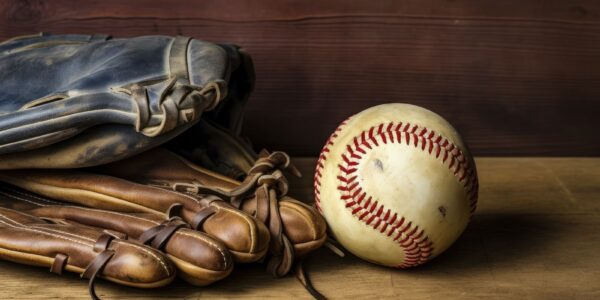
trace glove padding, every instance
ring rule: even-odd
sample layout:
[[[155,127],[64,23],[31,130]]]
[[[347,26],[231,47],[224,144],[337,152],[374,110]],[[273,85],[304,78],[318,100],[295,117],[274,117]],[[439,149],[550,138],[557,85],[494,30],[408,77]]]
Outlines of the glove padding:
[[[206,234],[196,230],[192,230],[187,223],[178,218],[174,218],[166,220],[157,214],[147,213],[125,213],[96,209],[87,208],[49,199],[3,183],[0,187],[0,206],[12,209],[54,222],[76,225],[80,224],[103,229],[112,235],[138,242],[164,252],[177,269],[177,274],[189,283],[199,286],[203,286],[224,278],[230,274],[233,269],[233,257],[222,242]]]
[[[81,277],[89,279],[89,290],[93,299],[98,299],[94,290],[94,283],[96,278],[101,278],[124,285],[142,288],[153,288],[165,286],[173,280],[176,273],[171,263],[162,252],[140,244],[120,239],[113,235],[107,233],[101,229],[72,223],[48,220],[10,208],[0,207],[0,257],[7,260],[32,265],[50,267],[51,272],[61,274],[64,270],[81,274]],[[2,197],[4,203],[7,198]]]
[[[179,217],[193,229],[201,231],[222,242],[231,253],[236,262],[253,262],[262,258],[268,250],[269,240],[269,233],[265,225],[216,197],[209,195],[192,195],[168,190],[154,186],[135,183],[121,178],[84,171],[70,170],[9,170],[0,172],[0,180],[39,195],[84,206],[117,212],[142,213],[155,214],[159,220],[167,220],[173,217]]]

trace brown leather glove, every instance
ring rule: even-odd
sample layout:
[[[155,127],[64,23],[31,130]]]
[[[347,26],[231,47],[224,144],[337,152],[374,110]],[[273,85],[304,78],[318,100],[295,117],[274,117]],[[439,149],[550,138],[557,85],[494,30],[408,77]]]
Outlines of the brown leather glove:
[[[321,246],[326,240],[326,225],[323,219],[314,208],[287,196],[288,185],[281,169],[291,169],[293,173],[298,173],[290,164],[289,157],[282,152],[266,153],[256,161],[255,166],[250,169],[249,174],[243,182],[231,179],[200,167],[167,150],[159,148],[148,151],[132,158],[99,167],[95,169],[103,173],[128,179],[142,184],[159,186],[191,195],[198,196],[209,194],[217,195],[249,214],[254,216],[266,224],[271,234],[270,255],[268,270],[276,276],[283,276],[290,271],[295,258],[299,258]]]
[[[153,288],[167,285],[174,279],[175,270],[169,260],[159,251],[143,245],[119,239],[112,235],[108,234],[101,229],[75,224],[49,221],[35,216],[12,209],[0,207],[0,257],[7,260],[32,265],[50,267],[51,272],[61,274],[64,270],[81,274],[81,277],[89,279],[89,290],[93,299],[97,299],[94,289],[95,279],[99,277],[117,283],[129,286],[144,288]]]
[[[300,176],[299,172],[290,163],[290,159],[285,153],[279,152],[269,153],[265,151],[256,154],[248,142],[240,137],[240,128],[234,124],[241,124],[243,117],[235,111],[226,111],[217,118],[201,119],[196,125],[165,146],[178,154],[182,157],[156,150],[126,161],[118,167],[106,168],[107,172],[120,172],[123,176],[146,182],[156,181],[177,190],[186,190],[191,194],[208,193],[219,195],[244,211],[253,215],[267,224],[271,232],[271,249],[272,257],[267,268],[276,276],[281,276],[290,271],[292,261],[303,256],[324,244],[326,240],[326,225],[322,217],[311,207],[286,195],[288,188],[288,183],[282,171],[286,170],[293,175]],[[299,262],[296,269],[297,276],[300,281],[315,298],[321,299],[325,297],[315,290]],[[143,170],[145,172],[132,172],[133,168]]]
[[[6,184],[0,184],[0,206],[17,210],[41,218],[55,222],[77,225],[81,224],[107,230],[114,236],[135,241],[164,252],[168,258],[175,266],[180,277],[194,285],[203,286],[224,278],[230,274],[233,268],[233,259],[231,254],[222,242],[204,233],[191,229],[189,225],[178,218],[174,218],[166,220],[157,214],[149,213],[123,213],[72,205],[68,203],[52,200]]]
[[[291,168],[288,155],[278,152],[260,156],[239,139],[244,105],[254,84],[252,61],[246,52],[234,45],[215,45],[194,39],[179,37],[150,36],[127,39],[111,39],[106,36],[44,36],[25,37],[0,44],[7,54],[0,58],[6,79],[0,90],[19,91],[18,95],[7,93],[0,103],[6,112],[1,119],[7,130],[0,130],[0,170],[0,180],[34,193],[25,198],[34,201],[38,195],[69,202],[71,206],[60,205],[44,206],[28,202],[32,207],[21,207],[21,211],[71,226],[90,225],[117,232],[165,251],[187,281],[202,285],[218,280],[230,272],[231,264],[218,249],[225,247],[235,262],[255,262],[270,252],[268,268],[275,276],[287,275],[296,259],[321,246],[326,238],[324,221],[314,209],[287,196],[287,182],[282,170]],[[162,144],[181,153],[199,154],[201,165],[239,179],[235,181],[200,168],[171,154],[162,157],[160,152],[143,152]],[[213,242],[197,246],[207,251],[207,255],[195,257],[191,254],[179,253],[180,248],[197,241],[182,233],[194,231],[193,235]],[[61,63],[41,67],[36,63],[44,58],[58,59]],[[142,73],[115,72],[115,68],[129,71],[135,64],[144,66]],[[65,69],[93,69],[99,72],[64,72]],[[107,210],[103,211],[72,207],[72,204]],[[18,80],[23,78],[38,78],[38,83]],[[65,47],[77,55],[64,57]],[[38,89],[21,88],[24,81]],[[111,59],[111,68],[104,68],[106,59]],[[202,136],[195,135],[202,130],[209,130]],[[122,55],[114,55],[115,49],[120,50]],[[44,76],[28,76],[42,72]],[[48,170],[26,170],[31,168]]]
[[[59,200],[78,204],[89,207],[118,212],[145,213],[157,215],[159,219],[165,220],[175,217],[179,217],[193,229],[201,231],[222,242],[231,253],[236,262],[253,262],[262,258],[268,250],[270,236],[267,227],[253,217],[242,212],[216,197],[209,195],[192,195],[164,189],[155,186],[139,184],[117,177],[70,169],[68,170],[13,170],[0,172],[0,180],[37,194]]]

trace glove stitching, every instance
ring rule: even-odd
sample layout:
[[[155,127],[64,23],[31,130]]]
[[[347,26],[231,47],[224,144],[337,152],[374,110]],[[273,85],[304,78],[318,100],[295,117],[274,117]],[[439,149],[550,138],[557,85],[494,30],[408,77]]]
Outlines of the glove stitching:
[[[24,230],[40,233],[40,234],[45,235],[52,236],[57,238],[66,240],[85,246],[93,247],[94,246],[90,244],[86,244],[85,242],[75,240],[71,238],[65,237],[49,232],[34,229],[29,226],[27,226],[11,219],[1,214],[0,213],[0,218],[2,218],[6,220],[9,220],[19,225],[19,226],[13,225],[15,224],[10,224],[4,221],[0,220],[0,223],[2,223],[10,227],[23,229]]]
[[[44,202],[51,204],[61,204],[58,202],[52,201],[38,196],[33,194],[27,194],[15,189],[10,188],[6,188],[11,192],[17,193],[23,196],[31,196],[31,197],[41,201]],[[9,197],[11,196],[16,198],[16,196],[6,193],[2,193]],[[25,201],[35,204],[34,202],[29,202],[32,200],[22,199]],[[37,205],[44,206],[43,204],[39,204]],[[22,198],[18,198],[16,199],[20,199]]]
[[[218,249],[221,255],[224,265],[226,265],[226,257],[223,250],[220,247],[213,243],[200,237],[185,233],[179,232],[181,234],[197,239],[201,240],[205,242]],[[13,195],[5,193],[0,190],[0,194],[16,200],[27,202],[36,205],[45,207],[50,206],[43,204]],[[136,216],[123,214],[118,212],[105,211],[109,213],[126,217],[130,217],[135,219],[152,223],[158,226],[160,223],[155,221],[142,218]],[[24,193],[17,190],[8,188],[12,192],[14,192],[24,196],[31,196],[39,200],[50,203],[54,203],[53,202],[37,196]],[[66,205],[62,206],[62,207],[73,208],[89,211],[97,211],[99,210],[83,207]],[[65,232],[64,233],[68,235],[73,235],[85,239],[84,237]],[[37,226],[31,226],[37,228],[41,228]],[[55,203],[58,204],[58,202]]]
[[[15,200],[27,202],[36,205],[44,207],[51,206],[58,206],[68,208],[72,208],[84,210],[89,211],[101,211],[101,210],[84,207],[81,206],[65,205],[60,204],[62,203],[50,201],[38,196],[27,194],[13,189],[9,189],[11,192],[18,193],[24,196],[30,196],[38,200],[46,202],[51,203],[50,205],[40,203],[24,198],[20,197],[0,191],[0,195],[2,195]],[[103,212],[121,216],[132,218],[143,221],[149,222],[158,226],[160,223],[156,221],[139,217],[134,215],[129,215],[114,211],[102,210]]]
[[[136,215],[132,215],[124,214],[119,212],[106,210],[102,209],[97,209],[78,206],[66,205],[56,205],[62,207],[78,209],[88,211],[95,212],[99,212],[112,214],[125,217],[127,218],[131,218],[146,222],[149,222],[156,225],[160,225],[160,222],[135,216]]]
[[[149,250],[132,243],[128,243],[123,245],[131,246],[140,250],[155,258],[161,265],[167,274],[171,274],[170,273],[164,261],[160,257],[153,253]],[[27,226],[30,227],[47,230],[50,231],[57,232],[81,238],[81,239],[93,242],[95,243],[96,240],[83,236],[67,232],[65,232],[58,230],[45,228],[35,225],[33,226]],[[122,243],[122,241],[116,240],[112,241],[118,243]],[[23,225],[19,223],[19,224],[23,226],[25,225]],[[15,223],[18,223],[18,222],[15,221]]]
[[[123,242],[124,245],[133,247],[142,251],[155,258],[161,265],[167,274],[169,274],[172,272],[169,272],[168,268],[164,262],[163,259],[158,256],[154,253],[153,253],[149,250],[143,247],[141,247],[133,243],[129,243],[125,244]],[[66,232],[58,231],[55,230],[55,232],[59,232],[64,233],[69,235],[77,236],[85,240],[91,241],[95,243],[96,240],[84,236],[80,236]],[[122,243],[122,241],[118,240],[113,240],[114,243]],[[34,226],[32,226],[38,228],[40,227]]]
[[[43,207],[48,206],[48,205],[43,204],[30,200],[13,195],[0,191],[0,195],[7,197],[7,198],[19,201],[28,202],[26,203],[31,203],[31,204]]]

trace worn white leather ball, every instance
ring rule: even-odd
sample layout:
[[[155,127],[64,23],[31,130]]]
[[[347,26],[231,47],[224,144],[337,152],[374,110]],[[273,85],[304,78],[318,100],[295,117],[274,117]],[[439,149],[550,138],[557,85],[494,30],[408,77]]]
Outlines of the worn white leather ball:
[[[478,182],[475,164],[467,148],[457,131],[442,117],[424,108],[407,104],[385,104],[370,108],[350,117],[339,126],[326,142],[318,161],[314,180],[315,204],[326,220],[335,239],[348,250],[357,256],[374,263],[394,267],[404,268],[420,265],[435,257],[448,248],[464,231],[476,206],[478,190]]]

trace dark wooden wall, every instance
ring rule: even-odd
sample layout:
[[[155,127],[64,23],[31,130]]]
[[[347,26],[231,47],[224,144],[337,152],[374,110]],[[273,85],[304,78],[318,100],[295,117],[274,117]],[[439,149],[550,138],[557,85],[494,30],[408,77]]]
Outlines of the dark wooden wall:
[[[600,141],[600,1],[504,0],[447,0],[273,1],[246,0],[170,1],[166,0],[140,1],[113,0],[93,1],[60,0],[44,1],[2,0],[0,4],[0,38],[42,31],[57,33],[107,33],[120,37],[148,34],[186,35],[212,41],[233,42],[245,47],[255,58],[258,85],[248,107],[246,133],[257,145],[286,150],[296,155],[316,155],[329,133],[347,116],[373,105],[389,102],[407,102],[427,107],[443,115],[462,132],[476,155],[600,155]]]

